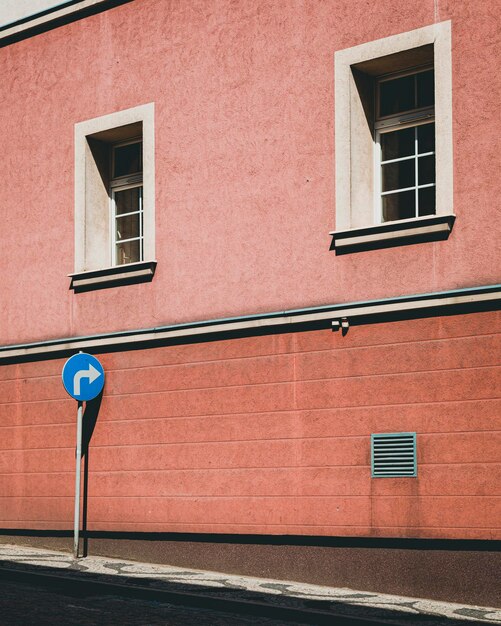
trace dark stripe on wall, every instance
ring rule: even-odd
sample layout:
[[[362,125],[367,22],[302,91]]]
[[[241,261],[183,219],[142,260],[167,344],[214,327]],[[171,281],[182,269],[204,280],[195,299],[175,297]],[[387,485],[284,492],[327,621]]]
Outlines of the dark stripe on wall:
[[[500,542],[440,540],[274,536],[174,534],[166,533],[105,533],[93,531],[89,533],[86,542],[87,554],[97,555],[237,574],[319,584],[455,602],[492,606],[499,606],[499,581],[501,577],[501,565]],[[71,531],[30,531],[19,529],[1,530],[0,542],[72,552]]]
[[[422,538],[355,537],[286,535],[219,534],[158,532],[95,531],[82,531],[81,535],[91,539],[108,539],[130,541],[134,540],[164,542],[178,542],[255,545],[311,546],[324,547],[359,547],[379,549],[383,548],[396,549],[465,551],[488,551],[501,552],[501,540],[434,539]],[[73,530],[48,530],[17,528],[0,528],[0,536],[19,537],[36,537],[73,538]]]

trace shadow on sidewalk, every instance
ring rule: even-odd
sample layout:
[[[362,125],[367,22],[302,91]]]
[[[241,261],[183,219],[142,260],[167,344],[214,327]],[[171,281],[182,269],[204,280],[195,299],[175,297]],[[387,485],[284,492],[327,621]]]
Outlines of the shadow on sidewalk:
[[[43,566],[0,559],[0,580],[22,583],[46,589],[56,593],[77,597],[100,596],[118,596],[214,610],[281,620],[285,623],[295,623],[336,626],[364,626],[370,624],[398,624],[428,626],[464,626],[469,623],[481,623],[425,614],[412,614],[414,601],[402,602],[403,610],[352,604],[338,599],[315,599],[228,587],[224,587],[166,580],[158,577],[137,577],[107,573],[100,574],[86,571],[84,561],[75,562],[70,568]],[[347,596],[351,595],[355,598],[361,594],[347,591]]]

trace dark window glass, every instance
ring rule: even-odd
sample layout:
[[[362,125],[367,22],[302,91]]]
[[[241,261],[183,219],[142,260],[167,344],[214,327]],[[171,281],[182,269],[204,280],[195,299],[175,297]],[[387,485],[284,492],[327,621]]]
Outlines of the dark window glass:
[[[380,107],[379,116],[385,116],[403,112],[415,108],[415,75],[411,75],[391,80],[380,82]]]
[[[116,216],[117,215],[139,211],[140,209],[140,198],[142,187],[135,187],[133,188],[127,189],[115,192]]]
[[[382,213],[384,222],[411,218],[415,217],[415,191],[408,191],[399,193],[391,194],[382,197]]]
[[[140,261],[140,243],[139,239],[134,241],[131,241],[117,244],[116,249],[116,264],[119,265],[136,262]]]
[[[415,153],[415,149],[414,145],[415,139],[415,132],[414,128],[407,128],[407,129],[381,134],[381,138],[382,160],[384,161],[412,155]]]
[[[434,70],[430,70],[425,72],[421,72],[416,75],[417,83],[417,107],[426,107],[434,105]]]
[[[422,189],[418,191],[419,196],[418,200],[419,204],[419,216],[435,214],[435,186]]]
[[[389,191],[414,186],[415,184],[415,160],[413,159],[382,165],[382,191]]]
[[[435,155],[430,155],[432,156],[427,156],[418,158],[418,184],[421,185],[435,182]]]
[[[421,125],[417,127],[418,139],[418,153],[423,153],[435,151],[435,123]]]
[[[113,177],[118,177],[138,173],[142,171],[142,142],[121,146],[114,148],[114,166]]]
[[[140,213],[129,215],[122,217],[117,218],[116,223],[116,240],[128,239],[138,237],[140,236]]]

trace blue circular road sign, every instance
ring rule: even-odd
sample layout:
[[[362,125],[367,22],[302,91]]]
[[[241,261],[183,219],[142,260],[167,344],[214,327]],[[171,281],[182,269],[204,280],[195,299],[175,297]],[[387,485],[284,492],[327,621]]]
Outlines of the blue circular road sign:
[[[70,396],[79,401],[87,401],[97,397],[103,388],[104,384],[104,370],[98,359],[91,355],[86,353],[79,353],[69,358],[63,367],[62,374],[63,385]]]

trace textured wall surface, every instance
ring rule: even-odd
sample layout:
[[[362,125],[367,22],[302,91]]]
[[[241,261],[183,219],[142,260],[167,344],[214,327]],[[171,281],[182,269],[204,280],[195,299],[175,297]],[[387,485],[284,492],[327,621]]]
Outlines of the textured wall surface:
[[[501,313],[484,313],[355,327],[344,338],[338,333],[320,331],[231,340],[101,355],[107,374],[105,392],[89,450],[88,528],[98,530],[164,531],[194,532],[501,539],[501,465],[499,455],[501,436],[499,372]],[[0,526],[6,528],[71,529],[73,509],[75,424],[76,402],[66,397],[60,380],[61,360],[0,367]],[[370,433],[412,431],[418,432],[418,478],[370,479]]]
[[[468,1],[330,0],[322,1],[139,0],[0,49],[0,151],[3,156],[0,245],[1,249],[0,344],[10,343],[321,304],[496,283],[500,276],[495,262],[501,191],[499,146],[499,15],[497,3]],[[334,229],[334,89],[333,60],[336,50],[448,19],[452,20],[454,166],[456,223],[450,240],[337,257],[329,249],[329,230]],[[149,102],[156,103],[156,145],[157,271],[153,283],[75,295],[68,290],[74,255],[73,233],[74,123]]]

